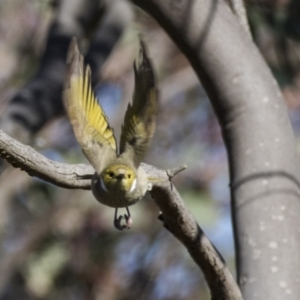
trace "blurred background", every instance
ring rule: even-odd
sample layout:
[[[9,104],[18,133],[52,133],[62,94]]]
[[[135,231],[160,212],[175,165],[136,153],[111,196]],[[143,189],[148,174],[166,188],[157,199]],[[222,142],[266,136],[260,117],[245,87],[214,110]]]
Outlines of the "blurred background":
[[[0,299],[24,300],[29,299],[70,299],[75,300],[98,299],[162,299],[210,299],[202,273],[195,265],[182,245],[165,229],[157,218],[159,212],[157,207],[149,197],[132,207],[133,227],[130,231],[117,232],[113,225],[114,210],[97,203],[90,191],[68,190],[57,187],[35,178],[2,163],[2,172],[0,178]],[[172,168],[186,163],[189,168],[175,177],[174,181],[187,206],[224,258],[234,274],[234,250],[231,223],[228,167],[226,153],[218,123],[208,99],[187,60],[153,19],[134,6],[130,6],[133,16],[95,77],[95,91],[114,129],[118,140],[127,103],[131,100],[134,85],[133,62],[138,55],[139,43],[138,34],[143,33],[156,73],[161,100],[156,133],[145,161],[160,168]],[[21,89],[37,76],[49,30],[62,1],[40,0],[0,0],[0,118],[4,118],[11,99],[15,99]],[[251,29],[257,44],[281,86],[295,131],[298,146],[300,147],[300,100],[300,0],[255,0],[246,2]],[[46,119],[40,127],[30,131],[30,144],[47,157],[57,161],[71,163],[87,163],[75,140],[70,124],[61,111]]]

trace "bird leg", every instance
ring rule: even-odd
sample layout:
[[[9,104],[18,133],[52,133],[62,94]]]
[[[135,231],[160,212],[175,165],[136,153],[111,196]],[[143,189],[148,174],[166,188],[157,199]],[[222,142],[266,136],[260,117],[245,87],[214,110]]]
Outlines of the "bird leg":
[[[121,231],[124,229],[121,224],[123,217],[121,214],[118,218],[117,215],[118,208],[116,208],[115,211],[114,220],[114,224],[115,228]]]
[[[130,229],[132,225],[132,219],[128,207],[126,207],[127,212],[128,213],[123,215],[117,216],[118,208],[115,209],[114,224],[115,228],[121,231],[124,229]],[[125,220],[125,224],[122,224],[123,217]]]
[[[124,215],[126,222],[127,229],[130,229],[132,226],[132,221],[133,223],[130,212],[128,207],[126,207],[127,212],[127,216],[126,214]]]

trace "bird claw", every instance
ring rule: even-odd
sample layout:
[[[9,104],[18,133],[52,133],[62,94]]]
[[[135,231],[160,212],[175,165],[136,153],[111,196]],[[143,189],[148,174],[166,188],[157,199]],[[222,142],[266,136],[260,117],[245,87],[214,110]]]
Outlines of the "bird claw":
[[[130,229],[132,226],[133,221],[130,215],[126,215],[126,213],[124,216],[126,221],[126,225],[127,227],[125,228]]]
[[[121,223],[122,223],[123,216],[121,214],[119,217],[114,219],[114,227],[119,230],[122,231],[124,229]]]
[[[130,229],[132,226],[132,219],[130,215],[129,211],[127,208],[128,216],[127,214],[121,215],[117,217],[117,209],[115,215],[114,224],[115,228],[121,231],[123,231],[125,229]],[[125,223],[123,223],[123,218],[125,221]]]

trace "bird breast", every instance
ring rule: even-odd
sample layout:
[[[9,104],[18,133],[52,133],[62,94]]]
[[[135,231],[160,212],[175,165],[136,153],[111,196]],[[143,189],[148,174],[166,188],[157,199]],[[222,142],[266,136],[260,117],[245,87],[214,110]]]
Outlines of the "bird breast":
[[[101,203],[108,206],[117,208],[122,207],[127,207],[134,204],[140,200],[144,197],[147,191],[147,187],[148,183],[147,177],[143,169],[140,166],[137,171],[137,176],[133,182],[131,186],[129,191],[124,191],[124,189],[117,188],[113,188],[107,189],[101,177],[96,172],[94,175],[92,181],[92,191],[95,198]]]

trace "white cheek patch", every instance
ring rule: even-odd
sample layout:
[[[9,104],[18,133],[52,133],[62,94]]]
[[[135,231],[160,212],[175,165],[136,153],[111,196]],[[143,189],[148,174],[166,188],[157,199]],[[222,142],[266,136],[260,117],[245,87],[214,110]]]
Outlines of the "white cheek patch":
[[[135,178],[133,182],[129,192],[131,193],[131,192],[135,191],[137,183],[137,179]]]
[[[102,189],[106,192],[108,192],[108,189],[107,189],[103,180],[101,176],[100,177],[100,184]]]

